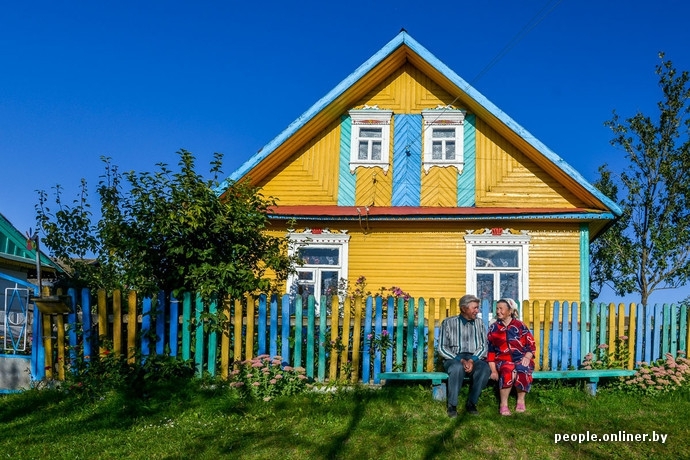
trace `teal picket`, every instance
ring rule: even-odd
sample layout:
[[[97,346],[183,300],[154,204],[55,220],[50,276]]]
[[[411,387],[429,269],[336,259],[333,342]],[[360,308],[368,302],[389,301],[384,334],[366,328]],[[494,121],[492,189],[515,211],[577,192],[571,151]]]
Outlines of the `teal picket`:
[[[394,336],[395,305],[395,301],[393,297],[388,297],[386,302],[387,306],[387,332],[390,340],[392,340]],[[386,372],[392,371],[393,367],[393,354],[392,350],[387,350],[386,355]]]
[[[416,340],[417,353],[416,362],[417,360],[416,372],[422,372],[424,365],[424,353],[425,349],[424,345],[427,341],[424,334],[425,326],[424,322],[425,314],[425,303],[423,298],[418,299],[417,316],[417,342]]]
[[[677,338],[677,331],[678,311],[675,305],[670,306],[671,313],[670,324],[671,328],[670,335],[670,348],[669,352],[676,357],[678,348],[677,347],[678,343]]]
[[[202,297],[198,294],[196,295],[195,310],[196,313],[195,318],[196,323],[195,332],[195,348],[194,359],[197,376],[203,376],[203,360],[204,344],[203,323],[202,319],[203,307]],[[237,341],[240,338],[236,338]]]
[[[407,323],[406,346],[405,354],[406,358],[406,372],[411,372],[413,368],[413,344],[414,336],[413,338],[414,328],[414,299],[408,299]],[[402,304],[404,309],[405,300],[402,297],[398,299],[399,304]]]
[[[375,309],[374,322],[375,320],[374,337],[380,338],[382,333],[383,302],[383,299],[378,295],[375,300]],[[381,350],[377,348],[375,351],[374,362],[374,371],[373,380],[374,384],[380,384],[380,378],[379,376],[381,368]]]
[[[290,348],[289,344],[290,334],[290,299],[288,295],[284,295],[282,299],[281,320],[281,353],[282,363],[286,366],[290,361]]]
[[[296,296],[295,301],[295,322],[294,341],[295,345],[294,350],[294,367],[301,367],[302,359],[302,346],[303,324],[303,301],[302,296]]]
[[[318,370],[318,380],[321,381],[325,380],[326,358],[325,350],[327,325],[327,303],[326,296],[321,296],[319,304],[319,338],[318,347],[319,351]]]
[[[185,292],[183,295],[183,300],[182,343],[182,359],[186,361],[191,360],[191,315],[192,311],[191,292]]]
[[[307,346],[306,369],[306,375],[310,378],[314,378],[314,357],[315,349],[314,351],[315,331],[315,300],[313,296],[308,296],[308,311]]]
[[[178,317],[179,319],[179,303],[177,299],[171,294],[170,305],[169,337],[170,345],[170,356],[174,357],[178,356],[178,346],[179,324]]]
[[[364,334],[362,338],[363,342],[362,365],[362,379],[363,383],[369,383],[370,379],[370,339],[372,331],[372,299],[369,295],[366,300],[365,305],[365,313]]]
[[[580,331],[578,327],[578,303],[574,301],[571,305],[571,312],[572,316],[570,324],[571,324],[571,342],[570,346],[571,350],[571,360],[570,364],[573,368],[578,369],[581,363],[580,354]]]
[[[683,351],[687,354],[688,352],[687,347],[686,336],[686,332],[688,327],[687,314],[687,308],[680,308],[679,331],[679,337],[678,346],[679,351]]]
[[[211,375],[215,375],[216,371],[216,361],[218,346],[218,331],[210,331],[208,337],[208,344],[207,349],[208,353],[207,360],[207,372]],[[209,314],[213,315],[217,314],[217,304],[215,300],[214,300],[209,303]]]

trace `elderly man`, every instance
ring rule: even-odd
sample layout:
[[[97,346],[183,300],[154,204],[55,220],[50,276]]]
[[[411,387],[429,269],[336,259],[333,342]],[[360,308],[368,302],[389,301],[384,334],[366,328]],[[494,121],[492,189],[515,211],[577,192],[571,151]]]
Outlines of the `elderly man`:
[[[460,298],[460,315],[447,318],[442,322],[438,346],[438,351],[443,360],[443,365],[449,376],[448,381],[448,417],[457,417],[458,395],[463,383],[465,376],[469,376],[471,381],[469,395],[465,407],[467,412],[471,414],[477,414],[476,406],[481,392],[486,386],[491,374],[489,366],[485,360],[487,353],[487,335],[483,320],[477,319],[480,301],[476,296],[468,294]]]

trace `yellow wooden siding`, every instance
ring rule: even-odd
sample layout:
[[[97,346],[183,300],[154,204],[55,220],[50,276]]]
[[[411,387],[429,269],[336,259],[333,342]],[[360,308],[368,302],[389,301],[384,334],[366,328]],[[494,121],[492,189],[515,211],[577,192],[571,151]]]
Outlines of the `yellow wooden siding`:
[[[453,207],[457,205],[457,170],[454,168],[431,167],[428,174],[422,173],[421,186],[421,206],[432,206]]]
[[[392,172],[390,169],[386,175],[382,168],[376,167],[367,168],[361,167],[357,169],[357,175],[355,189],[355,206],[391,206],[392,200]]]
[[[294,154],[281,166],[268,175],[258,184],[262,189],[263,195],[277,197],[279,205],[293,205],[308,204],[331,205],[337,204],[340,145],[340,120],[332,124],[318,136],[308,143]]]
[[[476,121],[476,207],[587,207],[584,203],[569,192],[541,169],[530,159],[499,135],[482,120]]]
[[[334,229],[348,230],[350,236],[348,278],[352,282],[361,276],[366,276],[368,289],[374,294],[382,287],[398,286],[415,297],[434,298],[458,298],[466,293],[466,244],[464,238],[467,230],[508,226],[504,223],[492,222],[468,223],[461,227],[454,223],[438,222],[406,222],[386,223],[373,221],[369,225],[369,231],[365,234],[357,224],[350,223],[333,225]],[[579,242],[578,224],[559,223],[523,224],[517,222],[509,224],[512,229],[527,230],[531,238],[529,249],[529,300],[538,300],[543,305],[546,300],[580,301]],[[286,233],[285,223],[276,223],[270,234],[283,237]],[[320,222],[305,222],[303,227],[325,227]]]
[[[420,113],[422,109],[434,108],[439,105],[447,105],[452,103],[454,98],[428,77],[411,64],[407,63],[401,67],[363,97],[355,106],[359,107],[376,105],[382,109],[389,109],[397,113]]]
[[[530,230],[531,239],[529,249],[530,269],[530,300],[555,300],[580,301],[580,238],[577,224],[570,224],[544,223]]]

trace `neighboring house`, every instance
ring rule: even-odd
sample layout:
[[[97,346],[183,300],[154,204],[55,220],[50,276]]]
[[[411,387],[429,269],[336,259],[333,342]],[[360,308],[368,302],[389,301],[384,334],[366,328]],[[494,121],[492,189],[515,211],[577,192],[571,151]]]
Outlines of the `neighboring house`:
[[[26,327],[32,308],[28,301],[29,295],[34,293],[36,278],[36,249],[27,249],[27,237],[14,227],[4,215],[0,214],[0,338],[0,352],[23,344],[25,332],[30,329]],[[41,253],[42,278],[54,278],[56,273],[59,269],[45,254]]]
[[[222,193],[235,181],[249,180],[278,201],[270,214],[273,235],[286,235],[303,246],[298,249],[304,264],[290,280],[285,291],[319,295],[335,293],[340,279],[347,279],[351,285],[363,275],[370,291],[397,286],[417,298],[457,298],[468,292],[490,300],[508,296],[523,300],[589,300],[589,243],[620,215],[622,210],[555,154],[403,31],[232,174],[217,190]]]

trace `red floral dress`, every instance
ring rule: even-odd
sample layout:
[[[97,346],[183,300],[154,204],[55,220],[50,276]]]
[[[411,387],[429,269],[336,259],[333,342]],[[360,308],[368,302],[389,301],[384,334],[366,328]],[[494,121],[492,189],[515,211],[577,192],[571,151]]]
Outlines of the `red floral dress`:
[[[533,358],[535,354],[535,342],[532,334],[525,324],[516,319],[512,319],[506,327],[501,321],[497,321],[490,325],[488,335],[489,348],[487,358],[487,362],[495,362],[498,371],[500,388],[506,388],[514,386],[521,391],[529,392],[531,386],[534,367],[534,359],[530,360],[529,366],[523,366],[521,362],[527,352],[531,352]]]

